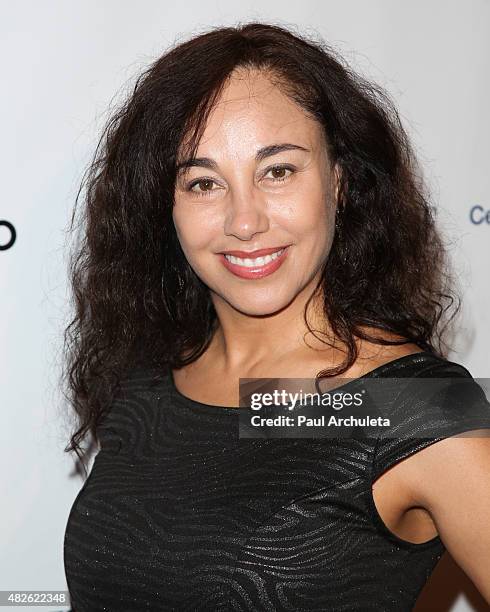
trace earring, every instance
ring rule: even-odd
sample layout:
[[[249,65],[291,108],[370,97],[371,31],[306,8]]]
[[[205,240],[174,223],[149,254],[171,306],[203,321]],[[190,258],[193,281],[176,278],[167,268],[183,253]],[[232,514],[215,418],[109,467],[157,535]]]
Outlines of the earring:
[[[184,292],[184,281],[181,276],[177,273],[178,285],[177,293],[180,295]]]
[[[173,310],[173,305],[177,296],[181,296],[184,292],[184,288],[185,284],[183,279],[176,270],[175,274],[177,279],[177,287],[173,295],[169,293],[168,283],[165,282],[165,273],[161,278],[161,295],[165,306],[169,315],[173,318],[174,314],[170,311]]]
[[[342,264],[345,264],[347,260],[346,251],[344,240],[343,224],[343,220],[344,206],[338,205],[336,212],[336,217],[335,224],[337,236],[339,255]]]

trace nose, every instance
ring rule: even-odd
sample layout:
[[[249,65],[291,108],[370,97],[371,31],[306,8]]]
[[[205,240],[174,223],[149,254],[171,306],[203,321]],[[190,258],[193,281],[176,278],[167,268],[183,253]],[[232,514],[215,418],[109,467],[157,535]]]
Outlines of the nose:
[[[252,239],[255,234],[266,232],[269,228],[269,221],[267,213],[267,204],[263,194],[259,192],[253,187],[236,190],[230,193],[224,224],[224,233],[228,236],[234,236],[239,239],[244,241]]]

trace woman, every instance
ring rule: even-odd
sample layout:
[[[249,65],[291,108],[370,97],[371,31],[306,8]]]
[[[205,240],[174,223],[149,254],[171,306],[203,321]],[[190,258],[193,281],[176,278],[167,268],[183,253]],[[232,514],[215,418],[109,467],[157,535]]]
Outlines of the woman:
[[[443,317],[454,303],[443,246],[419,180],[408,139],[387,96],[352,72],[321,42],[309,41],[278,26],[254,23],[213,30],[180,44],[161,57],[140,78],[131,96],[110,122],[88,177],[83,245],[72,264],[77,313],[66,334],[68,383],[79,424],[68,448],[83,459],[81,443],[89,433],[100,446],[89,476],[72,506],[65,537],[65,569],[74,610],[409,610],[446,547],[490,602],[489,437],[440,436],[405,440],[370,438],[250,439],[238,438],[238,378],[372,379],[387,377],[447,377],[443,420],[455,420],[457,432],[490,432],[490,414],[484,398],[485,417],[473,426],[456,424],[461,405],[451,387],[454,376],[480,389],[466,368],[443,357]],[[424,414],[424,402],[404,404],[402,414]]]

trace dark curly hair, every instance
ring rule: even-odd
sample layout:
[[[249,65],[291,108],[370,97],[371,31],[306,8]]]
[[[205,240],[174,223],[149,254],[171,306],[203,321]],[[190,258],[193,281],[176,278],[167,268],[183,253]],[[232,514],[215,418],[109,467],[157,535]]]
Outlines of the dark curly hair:
[[[79,226],[81,237],[70,257],[69,270],[76,314],[64,332],[63,379],[78,424],[64,452],[75,451],[85,470],[84,457],[97,443],[97,428],[108,409],[120,379],[134,364],[148,363],[159,368],[178,368],[195,360],[207,349],[216,328],[217,318],[207,287],[191,269],[179,245],[172,218],[178,152],[185,146],[186,152],[195,155],[208,115],[235,67],[261,68],[292,99],[323,126],[330,162],[341,169],[338,206],[342,213],[320,282],[324,315],[337,339],[346,348],[345,362],[334,368],[323,370],[316,377],[336,376],[346,371],[357,358],[356,337],[380,344],[414,343],[424,350],[443,356],[447,345],[442,337],[460,306],[442,239],[435,227],[434,213],[412,149],[392,101],[383,90],[352,71],[342,58],[317,35],[308,38],[279,25],[252,22],[231,27],[214,28],[176,45],[149,66],[137,80],[133,91],[108,121],[78,193],[69,231],[73,231],[81,193],[84,204]],[[383,330],[394,339],[369,334],[367,328]],[[93,438],[87,450],[81,447],[88,433]],[[179,278],[185,281],[180,291]]]

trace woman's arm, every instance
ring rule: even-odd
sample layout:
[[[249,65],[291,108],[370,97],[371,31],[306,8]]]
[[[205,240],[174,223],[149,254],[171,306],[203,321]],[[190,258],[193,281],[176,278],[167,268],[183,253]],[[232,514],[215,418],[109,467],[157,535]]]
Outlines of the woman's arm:
[[[405,475],[409,482],[413,497],[419,505],[429,511],[436,526],[440,537],[452,557],[474,583],[486,600],[490,604],[490,429],[482,429],[456,435],[437,442],[414,454],[406,464]]]

